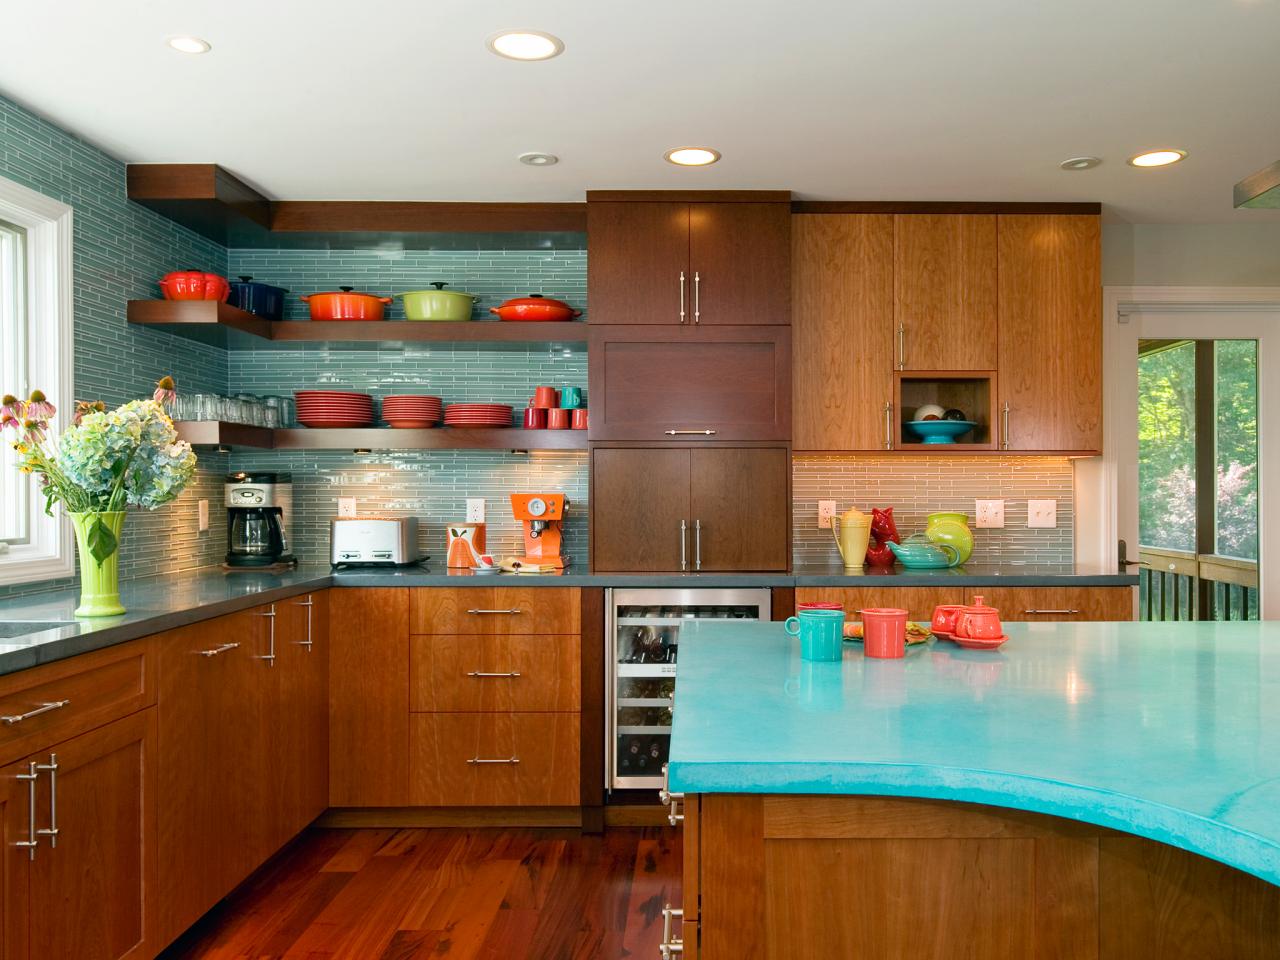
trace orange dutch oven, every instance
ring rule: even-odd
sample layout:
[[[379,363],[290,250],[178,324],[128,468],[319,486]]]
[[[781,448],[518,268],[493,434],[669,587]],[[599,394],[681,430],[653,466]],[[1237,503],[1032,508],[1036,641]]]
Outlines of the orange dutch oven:
[[[392,298],[362,293],[352,292],[354,288],[345,286],[334,292],[325,292],[302,296],[301,300],[309,305],[310,319],[316,321],[340,320],[345,321],[380,321],[384,319],[384,307],[392,302]]]
[[[226,301],[230,290],[228,281],[220,275],[196,270],[183,270],[167,272],[158,282],[164,298],[170,300],[211,300]]]
[[[489,312],[506,321],[569,321],[581,315],[581,311],[571,307],[565,302],[534,293],[530,297],[510,299],[498,307],[490,308]]]

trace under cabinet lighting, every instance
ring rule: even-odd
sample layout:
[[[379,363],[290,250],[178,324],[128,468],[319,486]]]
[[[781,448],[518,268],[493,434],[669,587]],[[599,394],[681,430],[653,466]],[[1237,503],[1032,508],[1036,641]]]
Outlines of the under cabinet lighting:
[[[176,51],[188,54],[202,54],[211,51],[211,44],[204,40],[196,37],[183,35],[172,37],[167,41],[168,45]]]
[[[664,159],[671,163],[684,166],[702,166],[715,163],[721,158],[721,154],[714,149],[703,147],[680,147],[667,151],[664,155]]]
[[[1188,155],[1185,150],[1170,148],[1144,152],[1133,157],[1128,161],[1130,165],[1142,168],[1162,167],[1176,163],[1184,159]]]
[[[540,61],[553,58],[563,52],[564,46],[560,39],[550,34],[538,31],[522,30],[518,31],[504,31],[488,38],[487,47],[494,53],[505,58],[522,61]]]

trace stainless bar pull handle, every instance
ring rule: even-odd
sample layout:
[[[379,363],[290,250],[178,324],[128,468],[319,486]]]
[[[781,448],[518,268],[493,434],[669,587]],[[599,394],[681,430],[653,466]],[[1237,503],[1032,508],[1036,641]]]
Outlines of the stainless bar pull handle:
[[[473,678],[517,678],[521,677],[521,672],[492,672],[470,671],[466,675]]]
[[[885,449],[889,450],[893,449],[893,428],[892,424],[893,402],[886,402],[884,407],[885,419],[885,438],[884,445]]]
[[[483,758],[477,757],[469,759],[465,762],[472,765],[486,765],[499,764],[510,765],[519,764],[520,761],[518,757],[513,756],[509,758]]]
[[[15,715],[0,716],[0,720],[6,725],[12,726],[25,720],[60,709],[70,704],[69,698],[57,701],[42,702],[38,707],[21,714]]]
[[[48,764],[36,764],[33,768],[37,771],[48,771],[50,775],[50,814],[49,827],[36,830],[36,836],[48,836],[50,840],[50,847],[55,849],[59,830],[57,823],[57,774],[59,767],[56,754],[51,753]]]
[[[662,786],[659,791],[660,802],[669,807],[668,820],[671,826],[677,826],[686,818],[680,809],[680,805],[684,798],[684,794],[671,792],[669,788],[669,779],[668,764],[664,763],[661,769],[662,775]]]
[[[687,522],[682,519],[680,525],[680,565],[682,571],[686,571],[688,567],[687,556]]]
[[[258,615],[268,619],[269,623],[269,650],[268,654],[255,657],[255,659],[259,659],[265,661],[268,667],[273,667],[276,659],[275,646],[275,628],[276,616],[275,605],[272,604],[269,611]]]
[[[680,301],[679,322],[683,325],[686,321],[685,298],[685,293],[686,277],[684,271],[681,271],[679,279],[680,295]]]
[[[522,610],[518,608],[496,609],[482,609],[474,608],[467,610],[468,614],[475,615],[518,615],[522,613]]]
[[[663,432],[669,436],[695,435],[700,436],[712,436],[716,435],[716,431],[712,429],[669,429]]]
[[[214,657],[239,647],[239,642],[230,642],[218,646],[214,648],[199,651],[199,655],[208,658]]]
[[[1024,615],[1077,615],[1081,612],[1077,609],[1027,609],[1023,611]]]
[[[695,270],[694,281],[694,297],[693,295],[694,306],[693,321],[695,325],[700,323],[700,273]]]
[[[694,566],[695,571],[701,571],[701,522],[699,518],[694,521],[694,535],[695,551],[694,555],[695,559]]]
[[[1007,401],[1003,404],[1002,415],[1003,418],[1002,423],[1001,448],[1006,450],[1009,449],[1009,435],[1010,407]]]
[[[663,908],[663,936],[659,947],[662,960],[669,960],[674,956],[682,956],[684,942],[682,937],[678,938],[673,935],[673,920],[680,919],[683,927],[683,910],[666,904]]]
[[[900,322],[898,326],[899,356],[898,366],[899,370],[905,370],[905,324]]]
[[[312,610],[314,604],[312,595],[308,595],[306,600],[297,602],[297,605],[306,608],[306,639],[302,641],[296,641],[297,644],[304,647],[308,653],[312,652],[313,643],[312,636]]]
[[[36,788],[36,782],[38,778],[36,761],[30,761],[28,773],[15,775],[15,779],[27,781],[28,787],[28,830],[27,841],[14,841],[14,846],[27,849],[31,861],[35,860],[38,841],[35,824]]]

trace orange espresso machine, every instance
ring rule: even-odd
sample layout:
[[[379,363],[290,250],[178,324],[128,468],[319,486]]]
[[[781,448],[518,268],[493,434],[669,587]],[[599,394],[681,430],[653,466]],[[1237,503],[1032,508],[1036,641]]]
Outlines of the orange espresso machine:
[[[526,565],[540,565],[563,569],[569,561],[561,556],[562,534],[562,524],[570,502],[564,494],[513,494],[510,497],[514,517],[523,523],[525,556],[519,559]]]

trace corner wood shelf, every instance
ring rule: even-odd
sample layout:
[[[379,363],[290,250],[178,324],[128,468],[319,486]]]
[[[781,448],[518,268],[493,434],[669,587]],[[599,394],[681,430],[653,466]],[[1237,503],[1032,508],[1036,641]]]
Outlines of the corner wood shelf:
[[[425,321],[269,321],[219,301],[130,300],[127,305],[127,319],[130,324],[161,331],[209,345],[242,349],[276,345],[315,343],[448,342],[499,344],[558,343],[586,343],[588,325],[584,322],[520,322],[486,321],[443,322]]]
[[[297,428],[277,429],[213,421],[180,421],[175,424],[179,436],[194,446],[286,450],[368,450],[372,451],[454,449],[488,450],[573,451],[587,449],[587,431],[526,430],[519,428],[464,429],[447,427],[423,429],[362,428],[346,429]]]

